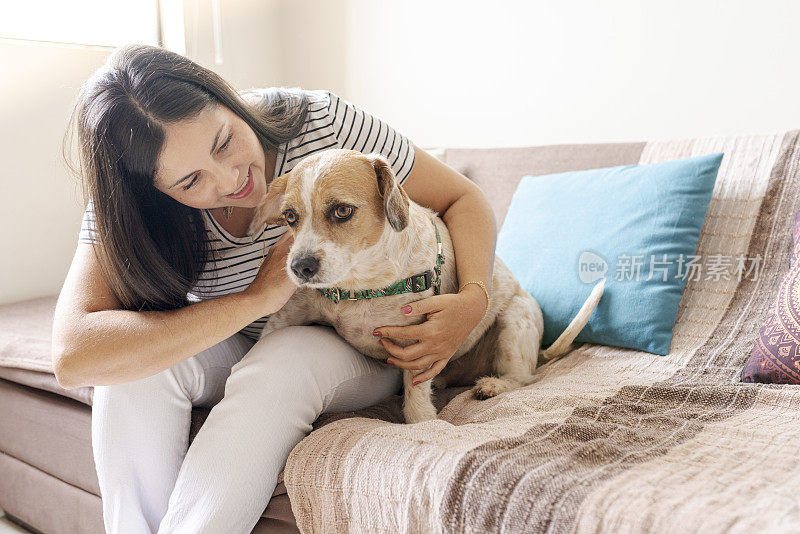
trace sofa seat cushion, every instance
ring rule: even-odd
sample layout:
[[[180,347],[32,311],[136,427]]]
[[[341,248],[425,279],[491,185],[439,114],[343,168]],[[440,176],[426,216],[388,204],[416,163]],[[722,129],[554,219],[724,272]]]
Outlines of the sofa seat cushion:
[[[91,406],[93,394],[93,387],[89,386],[85,386],[69,389],[64,389],[57,381],[53,373],[49,372],[42,372],[12,367],[4,367],[0,366],[0,378],[13,382],[34,388],[50,392],[73,399],[87,405]]]
[[[52,475],[10,455],[0,452],[0,505],[7,519],[23,526],[25,530],[11,529],[4,523],[0,523],[0,532],[34,532],[52,534],[104,534],[101,498],[70,484]]]
[[[98,496],[99,490],[92,453],[91,438],[91,410],[85,404],[65,397],[4,380],[0,380],[0,431],[0,451],[43,471],[71,485]]]
[[[4,332],[0,339],[0,378],[74,399],[91,406],[93,387],[80,387],[67,390],[58,383],[53,372],[52,359],[52,330],[57,294],[33,299],[0,305],[0,332]]]
[[[53,373],[51,350],[53,321],[57,295],[51,295],[43,297],[12,303],[0,305],[0,332],[4,332],[0,339],[0,367],[10,367],[48,373]]]

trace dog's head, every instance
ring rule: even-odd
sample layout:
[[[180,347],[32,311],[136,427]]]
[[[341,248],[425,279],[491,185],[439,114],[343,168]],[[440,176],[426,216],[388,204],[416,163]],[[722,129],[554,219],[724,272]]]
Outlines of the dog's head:
[[[287,259],[287,271],[297,285],[313,287],[330,287],[342,281],[358,260],[357,255],[377,243],[388,224],[392,231],[400,232],[407,227],[409,218],[409,198],[397,182],[387,160],[381,154],[363,154],[353,150],[331,149],[313,154],[303,159],[288,174],[278,177],[270,184],[265,198],[256,210],[251,229],[260,228],[264,223],[288,225],[295,237]]]

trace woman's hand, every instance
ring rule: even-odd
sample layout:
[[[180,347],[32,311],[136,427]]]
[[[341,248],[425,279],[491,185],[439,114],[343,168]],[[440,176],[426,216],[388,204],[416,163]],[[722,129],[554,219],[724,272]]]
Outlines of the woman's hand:
[[[288,253],[293,243],[293,233],[287,230],[270,248],[255,278],[244,291],[256,304],[261,311],[262,317],[276,312],[287,302],[298,288],[290,279],[285,269]]]
[[[427,314],[427,320],[421,324],[404,326],[383,326],[375,330],[373,334],[380,332],[381,337],[379,341],[387,352],[393,356],[387,362],[402,368],[412,370],[427,370],[415,376],[414,385],[432,378],[439,374],[467,337],[482,319],[486,305],[486,299],[482,290],[478,287],[476,292],[467,285],[461,293],[437,295],[411,303],[397,311],[408,317]],[[419,340],[403,348],[387,338]]]

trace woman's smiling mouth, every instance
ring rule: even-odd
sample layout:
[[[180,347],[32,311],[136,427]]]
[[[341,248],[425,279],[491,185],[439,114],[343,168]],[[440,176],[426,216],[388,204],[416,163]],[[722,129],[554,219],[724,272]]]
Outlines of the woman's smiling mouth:
[[[245,182],[238,191],[229,195],[226,195],[226,198],[237,199],[243,198],[247,196],[253,189],[252,172],[251,168],[248,168],[248,173],[247,178]]]

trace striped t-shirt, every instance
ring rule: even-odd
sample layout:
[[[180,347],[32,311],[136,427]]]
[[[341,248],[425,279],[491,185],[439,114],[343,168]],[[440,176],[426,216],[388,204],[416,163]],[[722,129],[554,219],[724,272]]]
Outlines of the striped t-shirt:
[[[310,102],[306,123],[298,136],[278,147],[275,170],[273,179],[289,172],[304,156],[327,149],[336,148],[356,150],[366,154],[376,152],[386,157],[400,184],[404,182],[413,167],[415,153],[410,140],[387,124],[327,90],[305,90]],[[193,302],[239,292],[247,288],[257,274],[262,257],[289,227],[268,225],[254,238],[232,236],[215,221],[207,210],[202,210],[212,257],[207,262],[195,286],[187,297]],[[99,243],[94,224],[93,204],[91,198],[85,210],[78,242]],[[240,332],[257,341],[268,316],[265,316],[244,327]]]

